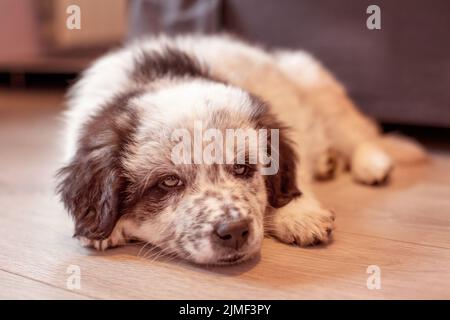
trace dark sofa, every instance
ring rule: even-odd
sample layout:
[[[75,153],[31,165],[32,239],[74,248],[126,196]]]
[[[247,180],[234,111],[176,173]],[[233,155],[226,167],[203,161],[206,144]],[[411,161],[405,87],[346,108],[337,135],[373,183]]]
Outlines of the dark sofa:
[[[327,65],[346,86],[350,94],[364,111],[382,121],[395,123],[450,127],[450,0],[425,1],[421,0],[381,0],[377,1],[353,0],[340,1],[332,0],[163,0],[135,0],[130,3],[130,36],[146,33],[166,32],[173,33],[190,31],[205,32],[228,31],[271,47],[301,48],[309,50]],[[381,30],[370,30],[366,27],[367,7],[375,3],[381,8]]]

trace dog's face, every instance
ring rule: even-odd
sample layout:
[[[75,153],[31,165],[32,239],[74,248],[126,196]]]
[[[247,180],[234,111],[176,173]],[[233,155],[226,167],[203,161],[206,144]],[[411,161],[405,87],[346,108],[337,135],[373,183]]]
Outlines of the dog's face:
[[[217,136],[226,137],[229,130],[240,130],[257,134],[259,129],[282,129],[273,117],[268,114],[265,105],[241,90],[223,85],[194,82],[163,89],[139,92],[122,97],[107,107],[85,127],[77,154],[70,165],[60,171],[63,178],[59,188],[63,199],[76,221],[76,235],[96,239],[106,239],[118,224],[127,224],[125,231],[127,237],[146,241],[168,252],[197,263],[208,264],[229,264],[246,260],[259,252],[264,234],[264,216],[269,207],[280,207],[299,195],[295,182],[295,155],[282,131],[277,149],[268,152],[280,154],[277,172],[271,175],[262,175],[262,164],[251,160],[253,155],[261,151],[263,141],[253,144],[246,142],[243,147],[239,145],[237,137],[231,145],[227,139],[218,140]],[[212,136],[206,136],[214,130],[216,144],[211,148]],[[206,155],[212,157],[213,161],[206,159]],[[267,140],[270,149],[274,146]]]
[[[263,235],[263,217],[267,204],[267,200],[264,180],[257,170],[244,166],[222,165],[210,165],[188,166],[182,169],[176,167],[168,166],[164,162],[162,172],[154,174],[144,183],[148,183],[143,194],[138,196],[136,202],[123,219],[131,219],[136,222],[133,236],[145,240],[179,256],[200,263],[227,263],[236,262],[250,257],[259,251]],[[138,177],[138,183],[142,183],[142,177]]]

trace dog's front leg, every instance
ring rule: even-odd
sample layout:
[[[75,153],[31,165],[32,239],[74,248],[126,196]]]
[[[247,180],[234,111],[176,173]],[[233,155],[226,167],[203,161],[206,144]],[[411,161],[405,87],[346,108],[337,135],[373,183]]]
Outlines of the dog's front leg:
[[[124,245],[127,241],[125,234],[126,234],[125,229],[127,225],[123,220],[119,220],[116,226],[112,232],[107,238],[103,239],[90,239],[87,237],[82,236],[78,236],[77,238],[82,246],[94,248],[98,250],[103,251],[109,248],[118,247],[116,246]]]
[[[331,238],[334,227],[335,216],[333,212],[322,207],[312,194],[303,194],[302,196],[292,201],[285,206],[278,209],[274,209],[272,213],[267,216],[266,223],[266,231],[284,243],[292,244],[296,244],[301,246],[305,246],[328,242]]]

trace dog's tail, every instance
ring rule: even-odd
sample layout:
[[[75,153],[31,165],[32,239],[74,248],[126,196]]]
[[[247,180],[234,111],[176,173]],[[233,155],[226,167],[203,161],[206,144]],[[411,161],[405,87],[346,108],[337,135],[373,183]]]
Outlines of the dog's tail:
[[[389,154],[394,162],[399,164],[403,164],[407,165],[420,163],[429,161],[430,158],[425,149],[420,143],[412,139],[402,135],[395,133],[390,134],[386,134],[381,136],[374,141],[375,144],[381,148],[388,154]]]

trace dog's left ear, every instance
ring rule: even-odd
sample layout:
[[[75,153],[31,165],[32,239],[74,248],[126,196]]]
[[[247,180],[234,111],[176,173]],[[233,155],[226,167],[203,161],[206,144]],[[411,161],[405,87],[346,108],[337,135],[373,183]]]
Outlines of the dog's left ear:
[[[288,128],[284,125],[272,114],[267,111],[267,105],[264,109],[255,119],[259,128],[272,129],[279,129],[279,139],[278,150],[272,150],[272,144],[270,140],[268,151],[272,155],[276,152],[278,152],[279,169],[277,173],[264,176],[268,195],[269,204],[274,208],[279,208],[284,206],[297,197],[301,196],[301,191],[297,188],[296,176],[298,159],[293,146],[294,142],[289,139],[288,134]],[[267,135],[270,139],[270,134]]]
[[[118,197],[121,187],[121,179],[117,168],[109,155],[103,155],[97,158],[93,152],[88,153],[78,152],[70,164],[62,168],[58,173],[61,180],[58,186],[58,191],[65,206],[74,219],[75,223],[75,229],[74,236],[81,236],[91,239],[105,239],[110,235],[119,217],[119,206]]]
[[[80,137],[76,154],[68,165],[58,171],[59,184],[57,190],[65,206],[74,219],[75,223],[75,236],[81,236],[94,240],[106,239],[111,233],[121,215],[121,205],[126,182],[122,171],[121,154],[127,141],[126,137],[130,136],[131,124],[135,121],[130,113],[119,106],[107,108],[91,120],[84,126]]]

